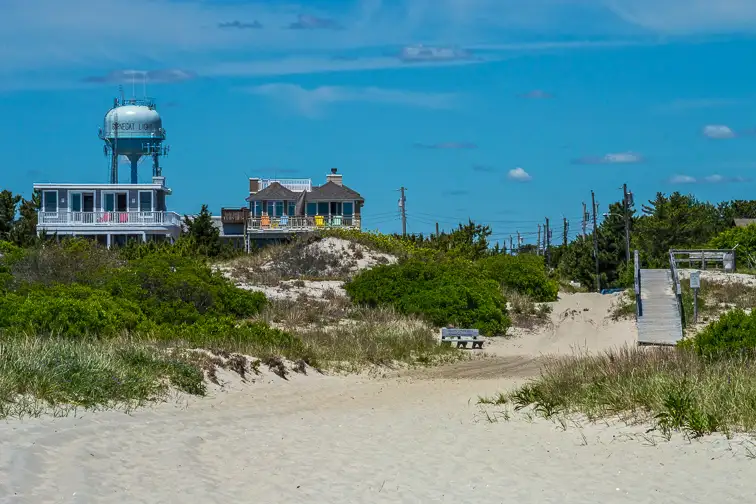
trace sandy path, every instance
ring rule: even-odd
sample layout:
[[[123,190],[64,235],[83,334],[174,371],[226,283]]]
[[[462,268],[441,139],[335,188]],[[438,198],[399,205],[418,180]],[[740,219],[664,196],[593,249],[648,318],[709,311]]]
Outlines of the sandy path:
[[[716,437],[691,444],[679,438],[653,446],[625,435],[643,433],[643,428],[587,425],[562,430],[556,423],[544,420],[487,422],[475,402],[476,397],[511,387],[533,372],[532,358],[505,355],[489,363],[480,363],[478,374],[470,362],[454,367],[457,379],[440,379],[433,371],[377,380],[335,377],[293,377],[291,382],[246,385],[208,399],[192,399],[185,409],[168,404],[129,415],[113,412],[86,414],[84,418],[38,419],[0,423],[0,503],[148,503],[305,502],[309,503],[402,502],[548,503],[746,502],[753,493],[754,462],[745,457],[745,448]]]

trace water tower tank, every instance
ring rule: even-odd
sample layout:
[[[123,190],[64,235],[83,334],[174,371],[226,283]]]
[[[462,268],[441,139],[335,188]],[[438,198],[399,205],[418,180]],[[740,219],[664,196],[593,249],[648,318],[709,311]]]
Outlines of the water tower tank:
[[[153,156],[153,176],[161,175],[158,157],[167,153],[167,147],[162,146],[165,136],[165,131],[162,126],[162,120],[156,109],[153,101],[149,99],[116,99],[113,107],[105,116],[103,126],[100,130],[100,137],[106,144],[106,153],[112,156],[111,167],[111,183],[118,183],[117,162],[118,156],[125,156],[131,161],[131,184],[137,184],[137,167],[140,158],[144,156]]]

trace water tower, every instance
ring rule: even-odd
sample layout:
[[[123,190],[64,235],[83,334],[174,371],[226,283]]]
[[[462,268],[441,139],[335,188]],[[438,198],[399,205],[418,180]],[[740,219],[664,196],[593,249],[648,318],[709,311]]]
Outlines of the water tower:
[[[153,176],[161,176],[161,168],[159,162],[160,156],[169,154],[169,147],[163,144],[166,137],[166,133],[162,126],[162,120],[156,109],[154,101],[149,98],[135,99],[124,99],[122,93],[120,99],[115,97],[113,106],[105,116],[103,126],[99,132],[99,138],[105,142],[104,153],[110,157],[110,183],[118,184],[118,156],[126,156],[131,164],[131,184],[138,184],[137,170],[139,162],[142,157],[151,156],[153,160]]]

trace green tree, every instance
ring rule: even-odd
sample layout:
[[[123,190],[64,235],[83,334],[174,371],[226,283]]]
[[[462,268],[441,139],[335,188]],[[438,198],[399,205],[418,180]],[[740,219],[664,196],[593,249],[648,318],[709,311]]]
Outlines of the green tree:
[[[0,240],[10,241],[12,237],[11,235],[15,221],[18,205],[22,198],[18,195],[14,195],[10,190],[3,190],[0,194]]]
[[[212,215],[209,211],[207,205],[203,204],[200,213],[196,216],[192,217],[188,216],[184,216],[184,225],[186,229],[186,235],[193,243],[196,247],[198,253],[210,257],[216,257],[222,252],[222,246],[220,238],[220,230],[213,224]]]
[[[30,200],[22,199],[18,212],[20,217],[14,224],[12,232],[12,241],[23,247],[31,245],[37,241],[38,237],[36,230],[37,222],[37,211],[41,205],[41,197],[39,192],[35,191]]]
[[[661,267],[667,264],[668,251],[672,248],[685,248],[700,247],[707,243],[718,233],[731,226],[723,215],[723,208],[718,208],[711,204],[698,201],[691,195],[686,195],[676,192],[668,196],[658,192],[656,198],[643,207],[643,216],[636,222],[635,243],[642,254],[644,262],[653,267]]]

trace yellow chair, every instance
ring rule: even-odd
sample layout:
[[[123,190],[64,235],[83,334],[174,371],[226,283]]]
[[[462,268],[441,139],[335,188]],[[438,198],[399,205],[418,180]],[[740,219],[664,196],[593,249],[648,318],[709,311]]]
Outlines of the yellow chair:
[[[316,215],[315,218],[315,223],[316,227],[325,227],[325,225],[324,216],[318,215]]]

